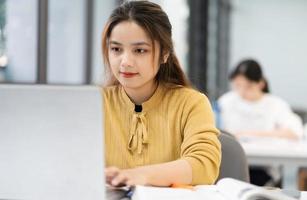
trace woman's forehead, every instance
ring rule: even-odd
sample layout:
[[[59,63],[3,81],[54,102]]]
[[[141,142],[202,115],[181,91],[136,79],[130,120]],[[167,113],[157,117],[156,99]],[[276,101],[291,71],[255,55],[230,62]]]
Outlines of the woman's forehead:
[[[119,43],[123,45],[147,45],[152,46],[152,42],[151,39],[142,27],[132,21],[123,21],[125,22],[121,22],[114,27],[111,33],[109,40],[111,42],[115,42]]]

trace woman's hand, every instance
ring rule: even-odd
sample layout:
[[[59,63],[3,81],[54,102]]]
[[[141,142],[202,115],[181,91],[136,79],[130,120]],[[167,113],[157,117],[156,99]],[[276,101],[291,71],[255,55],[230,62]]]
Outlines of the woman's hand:
[[[105,169],[106,182],[111,185],[115,187],[127,186],[142,185],[146,185],[148,184],[146,175],[143,170],[137,168],[129,169],[120,169],[116,167],[109,167]]]

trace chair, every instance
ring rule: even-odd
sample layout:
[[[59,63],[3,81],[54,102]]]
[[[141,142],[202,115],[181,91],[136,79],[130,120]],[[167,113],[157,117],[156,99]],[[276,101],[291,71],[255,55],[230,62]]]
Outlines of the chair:
[[[224,131],[221,131],[221,133],[219,137],[220,143],[221,141],[222,153],[222,157],[220,169],[220,173],[218,179],[218,180],[223,178],[230,177],[239,180],[243,181],[248,182],[250,181],[249,176],[249,171],[246,156],[244,151],[241,145],[234,136]]]

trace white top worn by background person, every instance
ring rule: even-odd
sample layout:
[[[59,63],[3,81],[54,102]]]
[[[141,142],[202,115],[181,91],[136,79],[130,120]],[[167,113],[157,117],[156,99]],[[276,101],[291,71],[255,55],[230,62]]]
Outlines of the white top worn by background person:
[[[299,138],[303,138],[303,131],[302,120],[294,113],[292,111],[289,105],[285,101],[280,98],[268,93],[264,94],[262,98],[258,100],[253,102],[245,100],[241,97],[234,91],[230,91],[219,98],[218,103],[221,114],[221,129],[222,129],[234,134],[243,131],[268,131],[285,128],[292,130]]]

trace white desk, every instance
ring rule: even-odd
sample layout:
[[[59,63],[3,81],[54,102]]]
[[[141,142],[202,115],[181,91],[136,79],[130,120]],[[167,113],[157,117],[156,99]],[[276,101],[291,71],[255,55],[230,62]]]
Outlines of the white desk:
[[[303,191],[305,192],[301,192],[301,195],[300,200],[307,200],[307,192]]]
[[[267,166],[282,166],[283,185],[281,186],[285,189],[298,189],[297,185],[298,181],[298,171],[300,167],[307,167],[307,141],[290,141],[279,139],[274,139],[266,138],[268,139],[258,138],[242,138],[240,141],[247,156],[248,162],[250,165]]]

